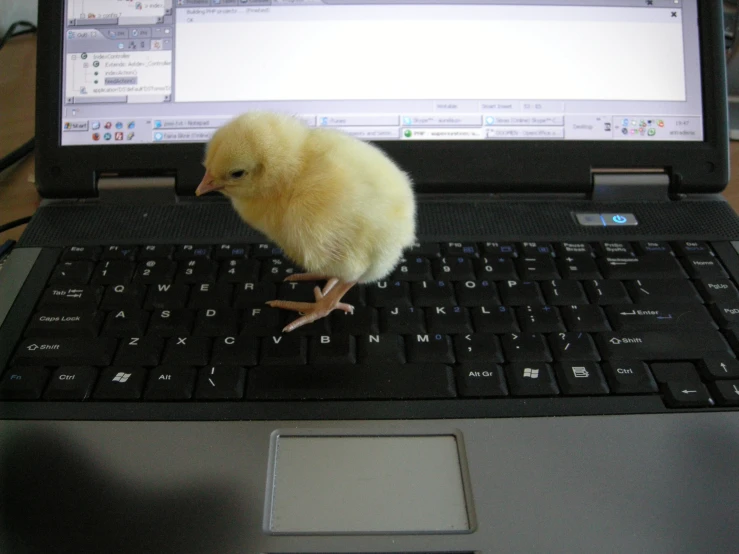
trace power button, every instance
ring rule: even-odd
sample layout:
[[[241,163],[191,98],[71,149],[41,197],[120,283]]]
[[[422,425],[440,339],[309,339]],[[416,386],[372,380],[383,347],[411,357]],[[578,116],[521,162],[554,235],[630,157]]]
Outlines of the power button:
[[[639,224],[635,217],[632,213],[603,213],[602,216],[605,226],[635,226]]]

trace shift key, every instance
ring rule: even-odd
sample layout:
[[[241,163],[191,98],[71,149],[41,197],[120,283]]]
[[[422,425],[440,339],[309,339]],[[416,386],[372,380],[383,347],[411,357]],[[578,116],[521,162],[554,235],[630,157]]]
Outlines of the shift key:
[[[712,353],[731,353],[730,347],[721,334],[717,331],[698,329],[680,329],[674,328],[668,332],[654,331],[632,332],[606,332],[596,334],[596,341],[604,359],[669,360],[701,359]]]
[[[13,360],[13,365],[54,366],[105,366],[110,365],[117,343],[116,339],[63,338],[55,339],[35,339],[31,338],[22,342],[17,351]]]

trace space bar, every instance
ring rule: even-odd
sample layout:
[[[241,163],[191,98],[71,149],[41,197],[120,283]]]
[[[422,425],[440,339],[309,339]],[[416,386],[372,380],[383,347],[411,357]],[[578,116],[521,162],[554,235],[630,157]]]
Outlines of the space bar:
[[[456,397],[452,368],[443,364],[384,364],[376,365],[274,366],[258,366],[249,370],[245,397],[250,400],[351,400],[394,399],[432,399]]]

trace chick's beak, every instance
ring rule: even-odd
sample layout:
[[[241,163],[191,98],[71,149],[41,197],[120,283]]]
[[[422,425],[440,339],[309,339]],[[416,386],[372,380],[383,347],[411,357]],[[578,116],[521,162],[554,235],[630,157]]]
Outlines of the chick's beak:
[[[210,173],[209,171],[206,171],[205,175],[195,191],[196,196],[199,196],[215,190],[219,190],[224,187],[216,185],[214,177]]]

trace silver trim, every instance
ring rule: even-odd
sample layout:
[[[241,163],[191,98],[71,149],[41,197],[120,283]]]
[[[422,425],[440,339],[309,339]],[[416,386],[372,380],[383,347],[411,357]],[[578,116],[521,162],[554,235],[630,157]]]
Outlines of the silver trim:
[[[0,310],[0,329],[37,259],[41,252],[41,248],[17,248],[12,251],[0,272]]]

